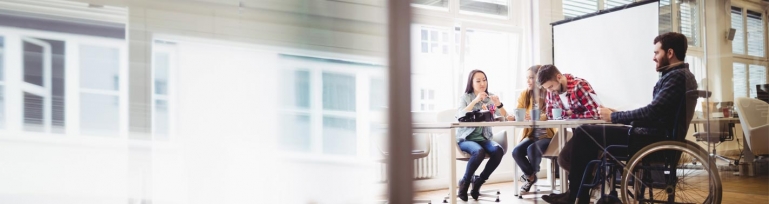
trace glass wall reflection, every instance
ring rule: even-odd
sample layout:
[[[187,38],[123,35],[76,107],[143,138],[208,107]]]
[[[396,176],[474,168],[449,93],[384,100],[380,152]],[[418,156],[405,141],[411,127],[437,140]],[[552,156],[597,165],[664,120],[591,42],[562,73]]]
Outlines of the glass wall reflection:
[[[387,133],[386,112],[388,107],[386,51],[387,31],[385,2],[321,1],[216,2],[138,1],[118,1],[105,4],[91,4],[80,1],[0,1],[0,141],[5,185],[0,185],[0,201],[12,203],[368,203],[385,199],[387,165],[384,154],[387,140],[376,140]]]

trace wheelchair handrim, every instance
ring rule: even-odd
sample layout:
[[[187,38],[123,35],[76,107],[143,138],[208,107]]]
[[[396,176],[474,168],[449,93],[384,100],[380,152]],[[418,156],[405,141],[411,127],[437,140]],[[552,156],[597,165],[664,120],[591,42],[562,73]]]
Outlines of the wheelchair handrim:
[[[703,168],[708,174],[708,180],[709,190],[716,193],[710,193],[709,197],[710,203],[720,203],[721,198],[720,179],[715,164],[708,160],[707,153],[702,151],[698,146],[693,146],[693,148],[687,147],[693,145],[682,142],[672,141],[664,141],[652,144],[642,149],[631,158],[626,166],[627,168],[622,179],[622,188],[621,192],[624,203],[638,203],[635,199],[631,200],[628,195],[628,187],[630,179],[628,179],[634,171],[633,171],[640,162],[647,156],[653,153],[665,150],[674,150],[689,154],[702,163]],[[714,172],[710,170],[716,170]]]

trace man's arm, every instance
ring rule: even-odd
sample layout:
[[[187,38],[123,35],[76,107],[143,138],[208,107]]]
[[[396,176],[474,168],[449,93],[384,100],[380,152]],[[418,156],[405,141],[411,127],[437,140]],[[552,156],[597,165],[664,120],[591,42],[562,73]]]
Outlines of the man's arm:
[[[661,85],[657,95],[653,99],[651,103],[644,107],[638,109],[627,111],[617,112],[611,113],[611,118],[612,122],[617,123],[629,124],[633,121],[653,121],[658,119],[664,115],[662,114],[671,114],[666,112],[666,110],[673,110],[676,108],[670,108],[676,106],[685,95],[686,83],[686,78],[684,74],[680,73],[672,73]]]
[[[600,115],[598,109],[598,105],[596,101],[591,97],[591,94],[595,94],[595,92],[592,88],[589,83],[585,82],[580,82],[574,87],[578,90],[575,91],[577,101],[581,106],[585,108],[585,111],[581,113],[572,115],[572,118],[593,118],[600,119]]]

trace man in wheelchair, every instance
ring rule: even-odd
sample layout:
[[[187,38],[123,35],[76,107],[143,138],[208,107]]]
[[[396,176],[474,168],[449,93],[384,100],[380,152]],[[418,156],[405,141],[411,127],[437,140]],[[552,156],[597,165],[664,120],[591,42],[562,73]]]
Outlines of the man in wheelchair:
[[[696,90],[697,84],[695,79],[684,60],[688,46],[686,37],[679,33],[672,32],[658,35],[653,42],[655,47],[653,59],[656,63],[656,70],[661,75],[655,86],[651,103],[638,109],[626,111],[617,111],[610,108],[600,107],[599,110],[602,120],[613,123],[619,123],[627,125],[644,123],[655,124],[654,128],[644,128],[632,129],[636,131],[650,133],[668,133],[683,129],[674,126],[689,125],[684,123],[685,117],[678,117],[682,100],[687,100],[687,92]],[[585,178],[586,182],[592,180],[592,174],[588,171],[588,163],[609,145],[628,145],[630,126],[602,125],[583,125],[574,130],[574,137],[565,145],[571,145],[579,148],[578,153],[567,155],[562,151],[560,157],[571,160],[571,171],[568,177],[570,190],[564,194],[543,196],[543,199],[549,203],[589,203],[589,190],[579,190],[583,180],[583,175],[591,178]],[[652,140],[666,140],[663,138],[654,138],[648,137]],[[684,134],[687,129],[683,128]]]

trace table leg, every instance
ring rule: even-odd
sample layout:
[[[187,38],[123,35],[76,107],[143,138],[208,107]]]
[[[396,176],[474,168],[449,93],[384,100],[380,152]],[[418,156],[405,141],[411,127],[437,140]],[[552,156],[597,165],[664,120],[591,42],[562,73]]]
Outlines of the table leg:
[[[456,150],[457,146],[456,133],[454,129],[450,129],[450,138],[449,140],[450,142],[448,150],[450,151],[450,172],[449,177],[450,175],[449,184],[449,199],[451,204],[456,204],[457,191],[455,187],[457,185],[456,170]]]
[[[561,127],[560,125],[558,133],[558,137],[560,137],[558,145],[559,145],[559,153],[561,149],[562,150],[565,145],[567,139],[565,131],[565,127],[564,129],[562,125]],[[561,184],[560,185],[560,192],[562,193],[566,192],[568,185],[566,185],[567,181],[566,177],[566,173],[562,168],[559,169],[560,173],[560,177],[559,180]]]
[[[519,188],[518,179],[518,173],[519,169],[516,162],[513,162],[514,166],[514,176],[513,180],[514,186],[514,196],[519,196],[521,192],[520,192]],[[513,133],[512,131],[513,139],[513,145],[508,152],[512,153],[512,149],[514,149],[518,144],[518,140],[515,134],[517,132],[515,128],[513,128]],[[522,137],[524,136],[522,135],[521,135]]]

